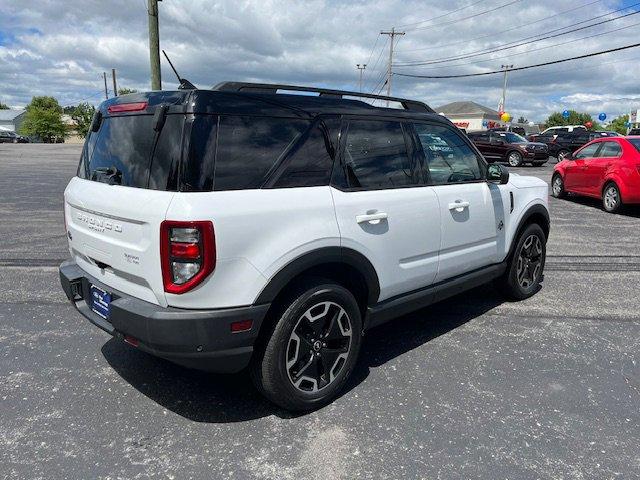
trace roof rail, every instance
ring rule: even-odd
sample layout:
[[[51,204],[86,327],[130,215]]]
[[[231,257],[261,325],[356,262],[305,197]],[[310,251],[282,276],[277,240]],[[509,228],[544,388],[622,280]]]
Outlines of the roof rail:
[[[315,92],[325,97],[342,98],[345,96],[366,98],[398,102],[407,110],[420,111],[434,113],[436,112],[426,104],[419,101],[395,97],[363,93],[350,91],[338,90],[314,87],[306,87],[290,85],[237,82],[226,82],[222,82],[214,86],[212,90],[220,91],[241,92],[266,93],[275,94],[279,90],[308,92]]]

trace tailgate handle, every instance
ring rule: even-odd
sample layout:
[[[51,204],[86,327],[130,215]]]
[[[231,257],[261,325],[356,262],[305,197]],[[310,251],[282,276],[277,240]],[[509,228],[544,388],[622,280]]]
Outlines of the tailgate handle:
[[[111,268],[112,267],[108,264],[97,260],[93,258],[89,257],[93,263],[101,269]]]

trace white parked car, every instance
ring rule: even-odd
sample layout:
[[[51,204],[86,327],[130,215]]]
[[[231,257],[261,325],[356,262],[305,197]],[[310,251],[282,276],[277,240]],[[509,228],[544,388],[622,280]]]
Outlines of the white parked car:
[[[186,366],[234,373],[249,366],[257,387],[272,401],[291,410],[313,409],[328,402],[340,391],[355,366],[364,330],[494,279],[509,296],[520,300],[536,293],[542,280],[549,223],[546,183],[536,178],[511,175],[500,165],[487,165],[473,144],[453,124],[420,102],[396,98],[405,110],[376,107],[359,100],[342,98],[362,94],[291,86],[224,83],[211,90],[184,90],[125,95],[105,101],[94,118],[76,175],[65,190],[64,208],[71,259],[60,266],[61,285],[76,308],[96,326],[142,350]],[[296,90],[319,92],[320,96],[296,95]]]

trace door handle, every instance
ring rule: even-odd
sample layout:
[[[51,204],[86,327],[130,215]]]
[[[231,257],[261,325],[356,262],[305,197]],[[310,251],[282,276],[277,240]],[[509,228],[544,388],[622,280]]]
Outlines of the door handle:
[[[372,224],[376,224],[380,223],[380,221],[388,218],[388,214],[384,212],[375,212],[377,213],[357,215],[356,218],[357,223],[363,223],[367,222]]]
[[[448,206],[449,210],[454,210],[457,212],[462,212],[466,207],[467,209],[470,205],[471,204],[467,201],[462,201],[458,200],[455,202],[451,203],[450,202]]]

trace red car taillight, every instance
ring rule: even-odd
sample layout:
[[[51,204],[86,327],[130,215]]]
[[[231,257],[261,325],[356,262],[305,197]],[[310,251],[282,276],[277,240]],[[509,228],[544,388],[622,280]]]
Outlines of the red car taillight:
[[[163,221],[160,228],[160,250],[164,290],[168,293],[179,294],[189,291],[198,285],[214,270],[216,262],[216,251],[213,225],[211,221]]]

